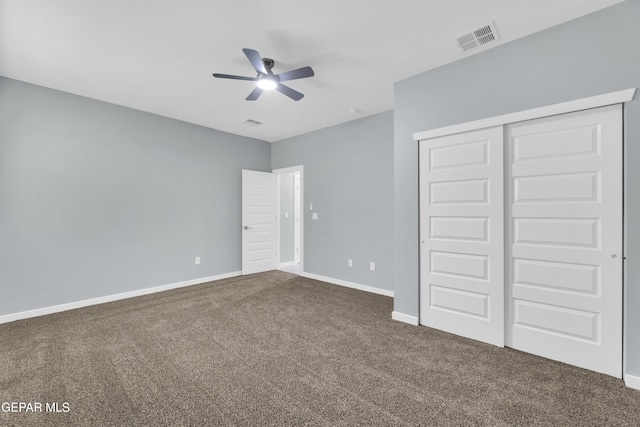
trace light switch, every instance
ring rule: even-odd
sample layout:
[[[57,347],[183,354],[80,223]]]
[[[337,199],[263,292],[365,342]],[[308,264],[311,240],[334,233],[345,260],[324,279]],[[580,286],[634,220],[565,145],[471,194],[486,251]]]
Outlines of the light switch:
[[[318,214],[317,212],[313,212],[312,214],[312,218],[313,220],[317,220],[318,218]]]
[[[284,214],[284,218],[287,219],[288,219],[289,215],[288,212],[285,212]]]
[[[309,209],[312,210],[313,210],[313,202],[310,202]]]

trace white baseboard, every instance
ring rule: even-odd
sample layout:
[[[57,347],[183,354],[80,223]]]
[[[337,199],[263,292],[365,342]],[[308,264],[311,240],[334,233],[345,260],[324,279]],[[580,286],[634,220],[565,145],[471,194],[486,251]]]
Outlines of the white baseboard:
[[[300,275],[304,277],[329,283],[351,288],[382,295],[392,297],[394,296],[394,292],[387,290],[369,286],[346,281],[305,272]]]
[[[5,315],[0,316],[0,324],[6,323],[18,320],[46,315],[69,310],[115,301],[154,293],[205,283],[233,277],[240,276],[242,272],[238,271],[229,273],[185,281],[171,284],[148,288],[84,300],[63,304]]]
[[[418,317],[412,316],[398,312],[394,311],[392,313],[392,319],[398,321],[417,326],[418,324],[419,326],[419,321]]]
[[[626,376],[625,374],[625,385],[630,388],[637,389],[635,390],[640,390],[640,377],[632,375],[627,374]]]
[[[279,267],[278,268],[288,267],[297,265],[300,264],[295,261],[289,261],[287,262],[279,263]]]

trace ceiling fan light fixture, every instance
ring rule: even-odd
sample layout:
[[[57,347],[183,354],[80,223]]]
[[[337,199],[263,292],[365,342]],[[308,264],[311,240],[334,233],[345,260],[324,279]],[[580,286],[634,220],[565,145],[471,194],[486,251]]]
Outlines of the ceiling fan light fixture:
[[[267,77],[263,77],[265,78],[262,78],[257,81],[257,85],[260,89],[267,90],[272,90],[276,88],[277,84],[277,83],[273,78]]]
[[[309,66],[277,74],[272,73],[272,68],[276,62],[269,58],[261,58],[259,53],[252,49],[244,48],[243,52],[257,73],[257,77],[249,77],[217,73],[213,73],[213,77],[220,78],[251,81],[256,82],[256,88],[245,99],[248,101],[255,101],[259,98],[263,91],[276,90],[295,101],[301,100],[305,95],[281,83],[287,81],[305,78],[314,76],[314,70]]]

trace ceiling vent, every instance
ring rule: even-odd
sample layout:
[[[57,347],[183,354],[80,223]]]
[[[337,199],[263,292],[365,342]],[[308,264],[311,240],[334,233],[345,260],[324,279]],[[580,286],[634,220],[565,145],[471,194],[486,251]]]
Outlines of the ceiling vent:
[[[456,44],[463,53],[486,44],[493,42],[499,38],[493,22],[491,22],[467,33],[459,36],[455,38]]]
[[[262,122],[255,120],[251,119],[247,119],[241,122],[242,123],[251,126],[258,126],[262,124]]]

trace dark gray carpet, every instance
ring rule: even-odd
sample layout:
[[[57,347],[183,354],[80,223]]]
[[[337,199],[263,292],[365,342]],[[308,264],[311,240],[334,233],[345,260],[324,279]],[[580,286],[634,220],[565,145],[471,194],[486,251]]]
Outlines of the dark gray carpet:
[[[69,404],[69,412],[0,413],[0,426],[162,426],[257,425],[405,426],[488,425],[607,426],[640,424],[640,392],[626,388],[621,380],[508,349],[501,349],[424,327],[416,327],[390,320],[393,299],[298,277],[281,271],[241,277],[0,325],[0,402],[53,402]]]

